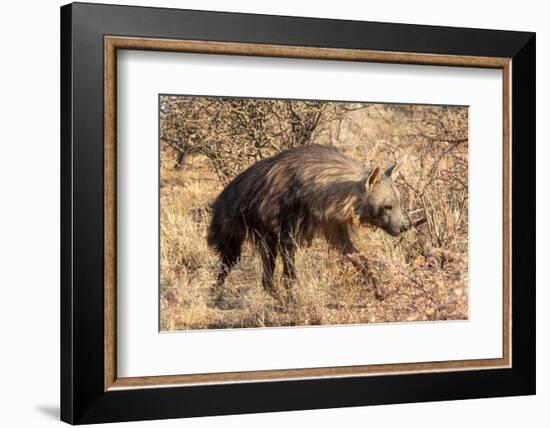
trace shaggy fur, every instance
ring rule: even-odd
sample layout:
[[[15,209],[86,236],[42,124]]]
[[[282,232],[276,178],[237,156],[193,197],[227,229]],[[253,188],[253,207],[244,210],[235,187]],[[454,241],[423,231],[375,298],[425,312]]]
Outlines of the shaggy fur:
[[[319,234],[343,254],[348,255],[357,252],[349,236],[353,225],[368,223],[382,228],[387,232],[395,236],[407,229],[409,225],[401,212],[399,194],[391,178],[394,168],[388,169],[383,175],[378,167],[369,170],[331,146],[311,145],[285,151],[256,163],[236,177],[221,193],[213,204],[213,216],[208,233],[208,244],[216,250],[221,257],[222,267],[219,274],[217,284],[222,285],[231,267],[238,262],[244,240],[248,239],[254,243],[261,256],[263,264],[262,284],[266,290],[272,292],[273,276],[276,259],[279,254],[283,256],[285,284],[289,285],[294,275],[294,256],[297,246],[309,245],[315,235]]]

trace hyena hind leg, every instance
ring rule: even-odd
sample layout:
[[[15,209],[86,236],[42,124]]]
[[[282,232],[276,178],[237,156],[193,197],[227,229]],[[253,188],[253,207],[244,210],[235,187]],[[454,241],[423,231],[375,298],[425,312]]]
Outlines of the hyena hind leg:
[[[240,256],[232,254],[231,256],[222,256],[222,260],[220,266],[216,280],[215,287],[217,288],[221,288],[225,282],[225,281],[231,270],[238,262]]]
[[[219,250],[221,261],[215,283],[212,290],[212,296],[214,300],[214,305],[222,309],[227,305],[223,295],[223,286],[232,268],[239,262],[241,251],[241,245],[233,245],[231,246],[227,246]]]
[[[292,291],[292,286],[296,278],[295,256],[297,248],[295,241],[281,242],[281,255],[283,259],[283,285],[285,290],[284,303],[287,305],[296,303],[296,298]]]
[[[276,298],[276,294],[273,283],[275,266],[278,253],[278,249],[276,244],[271,240],[265,240],[259,244],[259,251],[262,263],[262,285],[263,289]]]
[[[289,242],[281,245],[281,251],[283,259],[283,275],[284,285],[287,290],[291,287],[293,282],[296,278],[295,258],[296,250],[296,246],[294,242]]]

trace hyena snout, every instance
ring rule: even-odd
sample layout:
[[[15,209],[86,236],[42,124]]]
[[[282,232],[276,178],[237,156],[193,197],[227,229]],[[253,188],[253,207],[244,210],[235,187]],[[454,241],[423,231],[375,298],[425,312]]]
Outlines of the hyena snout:
[[[411,225],[409,221],[403,214],[398,207],[398,212],[394,213],[386,213],[389,215],[382,216],[381,222],[380,226],[384,231],[393,236],[398,236],[406,232],[410,229]]]

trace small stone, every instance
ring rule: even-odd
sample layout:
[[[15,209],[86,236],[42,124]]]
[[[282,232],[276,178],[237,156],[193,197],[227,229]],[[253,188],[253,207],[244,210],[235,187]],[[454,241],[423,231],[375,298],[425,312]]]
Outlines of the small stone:
[[[457,287],[453,289],[453,293],[458,297],[462,296],[464,293],[464,289],[461,287]]]
[[[421,319],[421,315],[417,313],[413,313],[415,314],[412,314],[407,317],[407,321],[411,322],[412,321],[417,321]]]

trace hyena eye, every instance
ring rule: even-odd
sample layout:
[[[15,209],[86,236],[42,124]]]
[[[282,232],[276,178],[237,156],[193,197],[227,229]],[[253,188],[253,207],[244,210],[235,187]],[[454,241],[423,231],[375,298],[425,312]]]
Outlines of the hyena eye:
[[[385,205],[384,208],[386,210],[392,210],[393,207],[390,205]]]

